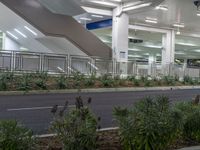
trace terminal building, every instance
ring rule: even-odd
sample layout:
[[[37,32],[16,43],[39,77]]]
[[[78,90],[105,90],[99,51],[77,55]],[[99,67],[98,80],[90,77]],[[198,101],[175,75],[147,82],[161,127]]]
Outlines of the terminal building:
[[[200,7],[199,9],[200,2],[197,0],[55,0],[0,0],[0,70],[4,70],[18,72],[27,72],[46,71],[50,73],[63,73],[70,74],[74,72],[79,72],[85,74],[90,74],[94,72],[100,75],[105,74],[128,76],[150,76],[154,77],[159,76],[177,76],[182,77],[187,76],[196,77],[200,77]]]

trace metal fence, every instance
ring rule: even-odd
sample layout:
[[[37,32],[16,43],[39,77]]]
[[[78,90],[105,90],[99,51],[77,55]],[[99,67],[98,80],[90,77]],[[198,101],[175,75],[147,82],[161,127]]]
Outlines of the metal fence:
[[[109,74],[115,76],[115,75],[144,76],[153,76],[153,77],[165,75],[175,76],[175,75],[183,78],[185,76],[200,77],[200,69],[190,68],[184,67],[183,65],[179,65],[169,64],[163,65],[156,63],[151,64],[138,62],[134,61],[122,62],[118,62],[114,60],[110,60],[101,58],[81,56],[69,55],[52,54],[44,53],[23,52],[15,51],[0,51],[0,70],[2,71],[23,72],[47,72],[51,74],[59,74],[61,73],[70,75],[75,72],[79,72],[88,75],[95,73],[99,75]]]

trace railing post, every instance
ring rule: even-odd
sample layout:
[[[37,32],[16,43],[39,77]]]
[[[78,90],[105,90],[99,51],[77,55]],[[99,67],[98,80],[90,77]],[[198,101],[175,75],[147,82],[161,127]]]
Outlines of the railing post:
[[[42,54],[40,54],[40,60],[39,65],[40,63],[39,72],[43,72],[44,70],[44,55]]]
[[[10,70],[12,73],[15,69],[15,64],[16,62],[15,59],[16,61],[15,56],[15,52],[13,51],[11,51],[11,66]]]

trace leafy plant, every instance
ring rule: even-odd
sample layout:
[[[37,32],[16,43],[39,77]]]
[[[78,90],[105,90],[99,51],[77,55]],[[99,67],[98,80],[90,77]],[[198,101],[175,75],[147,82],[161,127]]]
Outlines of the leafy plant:
[[[96,81],[96,74],[92,73],[94,74],[92,74],[87,78],[85,80],[85,86],[87,87],[94,86]]]
[[[107,74],[103,75],[100,79],[100,80],[104,87],[112,87],[114,85],[114,81],[110,75]]]
[[[14,76],[14,74],[9,72],[4,72],[0,74],[0,90],[3,91],[8,90],[9,86],[9,84],[12,84]]]
[[[67,80],[65,76],[63,75],[59,76],[59,78],[55,81],[57,81],[57,85],[59,89],[66,89],[67,85],[66,87],[66,80]]]
[[[175,85],[175,80],[173,76],[164,76],[163,81],[164,79],[164,82],[168,85]]]
[[[140,86],[140,80],[136,79],[134,79],[133,82],[135,86]]]
[[[17,86],[18,90],[26,91],[28,91],[32,88],[31,79],[31,78],[29,74],[23,74],[23,75],[20,79],[18,83],[18,88]]]
[[[41,78],[37,79],[36,78],[35,84],[36,86],[43,90],[47,90],[46,80],[45,80]]]
[[[95,150],[96,148],[96,141],[97,137],[96,132],[97,126],[97,122],[94,115],[90,111],[89,107],[85,106],[84,107],[83,101],[81,97],[77,97],[76,100],[76,108],[70,109],[69,111],[68,106],[68,102],[66,102],[65,107],[64,105],[63,109],[58,112],[58,110],[56,106],[52,109],[52,113],[56,116],[57,111],[59,115],[60,116],[55,117],[53,122],[52,125],[52,131],[54,131],[58,136],[62,142],[65,150]],[[88,98],[88,103],[90,103],[92,98]]]
[[[196,140],[196,141],[200,142],[200,106],[198,104],[194,105],[194,103],[190,102],[180,102],[182,103],[177,103],[175,106],[175,108],[181,112],[183,117],[184,117],[183,132],[182,130],[183,137],[188,138],[192,140]]]
[[[74,84],[75,89],[76,87],[80,88],[84,80],[84,74],[82,74],[79,72],[73,72],[72,76],[73,78],[72,77]]]
[[[115,108],[114,115],[119,125],[122,144],[124,146],[124,150],[165,150],[174,140],[179,134],[178,134],[181,128],[182,122],[181,114],[177,111],[172,111],[169,105],[169,101],[167,97],[162,96],[155,99],[149,97],[137,103],[131,110]]]
[[[35,139],[34,139],[32,131],[26,128],[19,124],[15,121],[0,121],[0,149],[3,150],[31,150],[35,148]]]

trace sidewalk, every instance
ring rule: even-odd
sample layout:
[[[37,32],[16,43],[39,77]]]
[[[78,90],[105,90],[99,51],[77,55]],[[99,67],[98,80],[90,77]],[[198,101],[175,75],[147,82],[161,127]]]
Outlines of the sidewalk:
[[[97,88],[89,89],[91,88],[86,89],[82,89],[81,88],[81,93],[98,93],[115,92],[129,92],[146,91],[158,91],[175,90],[185,90],[200,89],[200,86],[168,86],[164,87],[160,86],[162,87],[130,87],[112,88]],[[57,94],[72,93],[76,93],[80,92],[78,89],[67,89],[63,90],[40,90],[26,91],[28,92],[22,91],[0,91],[0,95],[22,95],[39,94]]]

